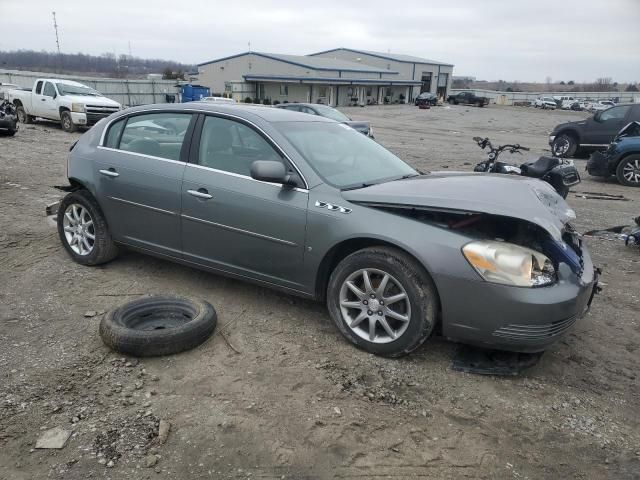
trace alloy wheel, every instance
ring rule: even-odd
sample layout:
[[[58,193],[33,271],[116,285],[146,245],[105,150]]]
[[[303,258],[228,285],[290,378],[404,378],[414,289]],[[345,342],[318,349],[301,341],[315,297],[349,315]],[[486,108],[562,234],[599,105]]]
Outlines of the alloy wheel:
[[[570,143],[569,139],[565,137],[560,137],[554,144],[553,153],[557,156],[561,156],[566,154],[569,149],[570,145]]]
[[[348,327],[358,336],[370,342],[380,344],[392,342],[402,336],[408,327],[411,319],[411,307],[408,295],[405,289],[398,280],[388,273],[378,269],[367,268],[355,271],[345,279],[340,289],[339,300],[342,317]]]
[[[622,173],[623,177],[630,183],[640,183],[640,159],[636,159],[632,161],[627,161],[623,168]]]
[[[93,220],[87,208],[79,204],[71,204],[65,211],[63,222],[64,235],[69,246],[76,254],[83,256],[89,255],[93,250],[95,243],[95,230]]]

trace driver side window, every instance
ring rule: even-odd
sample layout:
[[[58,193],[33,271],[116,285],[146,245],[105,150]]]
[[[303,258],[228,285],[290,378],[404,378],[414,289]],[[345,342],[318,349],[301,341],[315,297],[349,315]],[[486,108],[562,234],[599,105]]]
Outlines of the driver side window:
[[[54,97],[56,93],[54,85],[50,82],[46,82],[42,93],[44,96],[53,97]]]
[[[207,116],[203,124],[199,147],[198,164],[218,170],[246,176],[250,176],[251,163],[258,160],[278,161],[284,163],[280,154],[270,145],[268,141],[252,128],[242,123],[219,117]]]
[[[630,106],[626,105],[628,106],[623,106],[613,107],[602,112],[599,119],[602,123],[608,120],[618,120],[622,119],[626,116]]]

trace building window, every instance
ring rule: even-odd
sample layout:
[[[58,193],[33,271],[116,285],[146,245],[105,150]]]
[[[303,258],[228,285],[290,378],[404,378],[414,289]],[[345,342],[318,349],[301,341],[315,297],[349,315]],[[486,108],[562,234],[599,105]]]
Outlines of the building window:
[[[288,96],[288,85],[286,84],[280,84],[280,95],[283,96]]]
[[[319,87],[319,94],[318,94],[320,98],[326,98],[327,96],[327,87],[325,86],[321,86],[323,87]]]
[[[367,87],[366,90],[366,96],[370,97],[371,95],[372,97],[372,87]]]

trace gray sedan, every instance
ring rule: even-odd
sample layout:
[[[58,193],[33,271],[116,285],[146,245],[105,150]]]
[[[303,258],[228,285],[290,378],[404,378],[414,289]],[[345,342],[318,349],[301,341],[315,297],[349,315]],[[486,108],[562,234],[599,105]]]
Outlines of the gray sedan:
[[[287,110],[321,116],[342,123],[351,127],[363,134],[368,136],[374,139],[373,129],[370,124],[370,122],[353,120],[345,114],[334,108],[322,104],[302,103],[284,103],[276,105],[276,108],[286,109]]]
[[[372,353],[397,357],[415,350],[435,331],[457,341],[516,351],[543,351],[588,310],[597,279],[589,254],[568,222],[574,215],[566,203],[544,182],[523,177],[467,173],[422,174],[372,140],[345,125],[325,118],[278,109],[243,106],[178,104],[135,107],[113,115],[82,135],[68,158],[69,192],[58,209],[58,232],[65,249],[78,264],[96,265],[111,261],[123,247],[326,302],[331,318],[348,341]]]

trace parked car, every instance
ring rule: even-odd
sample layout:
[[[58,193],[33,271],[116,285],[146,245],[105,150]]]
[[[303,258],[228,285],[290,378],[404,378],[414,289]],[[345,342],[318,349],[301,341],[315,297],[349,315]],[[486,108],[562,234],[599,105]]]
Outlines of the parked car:
[[[549,137],[549,142],[552,152],[555,156],[573,156],[580,149],[589,149],[606,148],[623,126],[631,122],[640,120],[640,104],[620,104],[603,111],[597,112],[593,117],[583,120],[559,124],[554,128]]]
[[[66,132],[74,132],[78,127],[92,126],[100,120],[121,109],[121,105],[83,84],[69,80],[55,79],[37,79],[31,90],[9,90],[9,99],[16,106],[18,119],[22,123],[32,123],[36,117],[59,121]]]
[[[214,103],[233,104],[237,103],[235,99],[223,97],[216,97],[208,96],[210,97],[205,97],[200,100],[201,101],[209,102]]]
[[[592,102],[589,107],[589,110],[593,112],[602,111],[606,110],[607,109],[616,105],[614,102],[610,101],[598,101],[596,102]]]
[[[473,92],[461,92],[454,95],[450,95],[447,99],[448,103],[457,105],[462,104],[475,105],[479,107],[483,107],[489,104],[489,97],[476,96]]]
[[[640,187],[640,121],[634,121],[625,126],[615,137],[605,152],[595,152],[591,155],[587,164],[586,169],[590,175],[607,177],[615,175],[617,179],[622,185],[629,186]]]
[[[361,133],[373,138],[374,138],[373,130],[369,121],[355,121],[336,109],[325,105],[308,103],[285,103],[276,105],[276,108],[297,112],[320,116],[331,119],[343,124],[347,125]]]
[[[424,105],[428,105],[433,106],[437,105],[438,99],[437,95],[429,92],[424,92],[415,97],[414,104],[417,106]]]
[[[554,110],[557,108],[557,104],[555,100],[551,97],[538,97],[534,102],[534,108],[550,109]]]
[[[200,104],[170,104],[135,107],[119,113],[84,133],[68,156],[69,188],[58,209],[58,234],[70,258],[83,265],[99,265],[114,259],[121,246],[325,302],[338,329],[353,344],[375,354],[397,357],[413,351],[436,330],[452,340],[515,351],[542,351],[565,333],[588,309],[598,279],[589,254],[569,223],[575,214],[550,185],[535,179],[469,172],[422,174],[375,142],[343,124],[320,116],[297,113],[286,109]],[[134,128],[139,121],[179,125],[178,134],[140,132]]]

